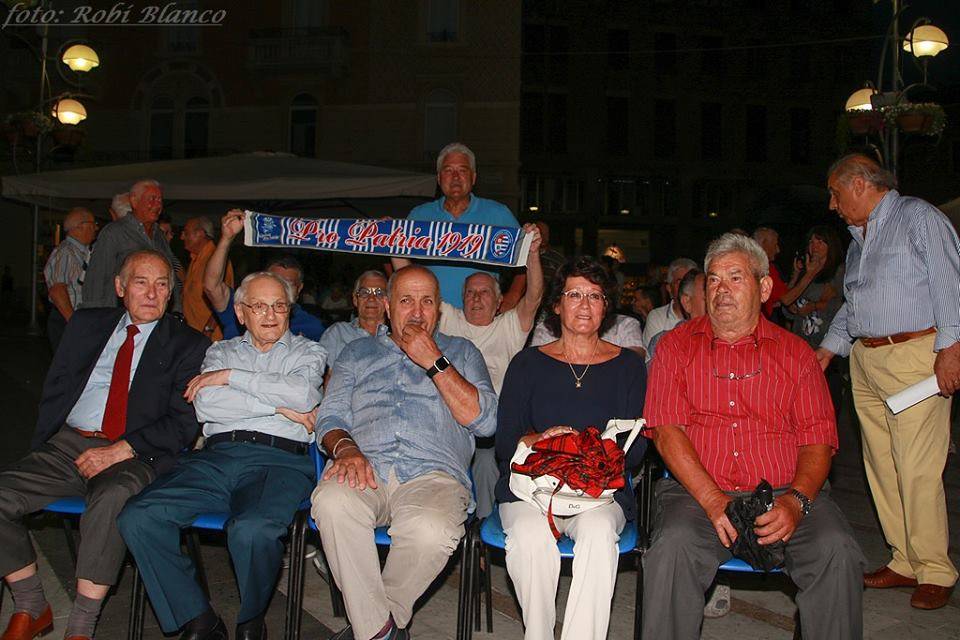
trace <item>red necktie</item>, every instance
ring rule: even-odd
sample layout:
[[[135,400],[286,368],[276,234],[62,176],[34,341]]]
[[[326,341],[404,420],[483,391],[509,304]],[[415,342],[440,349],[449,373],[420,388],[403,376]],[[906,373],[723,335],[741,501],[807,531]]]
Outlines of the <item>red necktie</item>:
[[[130,379],[130,373],[134,348],[134,336],[138,334],[139,330],[135,324],[127,325],[127,337],[118,352],[115,361],[101,428],[102,433],[112,441],[117,440],[125,431],[128,394]]]

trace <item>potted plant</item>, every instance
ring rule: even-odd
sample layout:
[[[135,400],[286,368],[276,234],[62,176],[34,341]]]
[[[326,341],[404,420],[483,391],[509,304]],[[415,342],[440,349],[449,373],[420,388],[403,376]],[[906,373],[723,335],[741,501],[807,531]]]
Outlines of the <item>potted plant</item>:
[[[874,110],[846,110],[846,118],[850,132],[856,135],[864,135],[876,132],[880,130],[883,124],[883,116]]]
[[[27,111],[16,114],[12,116],[18,124],[20,131],[27,137],[33,138],[43,133],[49,132],[53,129],[54,125],[52,118],[40,112],[34,111]]]
[[[887,107],[884,111],[884,116],[888,125],[898,127],[903,133],[918,133],[922,135],[934,136],[942,134],[946,124],[946,114],[942,107],[935,103],[914,103],[904,102]]]

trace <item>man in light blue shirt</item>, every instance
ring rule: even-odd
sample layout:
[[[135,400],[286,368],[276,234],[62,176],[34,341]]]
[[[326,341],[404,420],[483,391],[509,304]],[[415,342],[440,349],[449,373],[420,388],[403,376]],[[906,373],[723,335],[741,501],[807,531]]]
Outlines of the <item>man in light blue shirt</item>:
[[[498,202],[473,195],[472,190],[477,178],[475,154],[462,143],[451,143],[439,152],[437,160],[437,180],[443,195],[440,199],[417,206],[406,217],[412,220],[441,221],[468,224],[481,224],[515,228],[521,226],[506,206]],[[443,300],[459,308],[463,305],[461,296],[465,279],[478,271],[474,266],[456,266],[449,262],[445,264],[427,264],[440,282],[440,293]],[[395,270],[410,264],[409,258],[391,258]],[[486,272],[497,278],[496,272]]]
[[[194,578],[196,568],[181,553],[178,533],[203,512],[230,512],[225,531],[241,597],[235,637],[247,640],[266,638],[264,617],[281,565],[284,537],[298,507],[315,483],[314,464],[308,455],[326,356],[322,346],[307,338],[290,334],[289,317],[296,293],[288,281],[270,272],[260,272],[246,276],[236,293],[235,314],[248,329],[243,336],[215,343],[207,352],[200,375],[190,381],[185,394],[204,424],[205,448],[186,457],[177,468],[128,504],[117,523],[135,558],[162,628],[167,634],[185,626],[182,638],[193,640],[227,640],[227,631]]]
[[[312,517],[316,520],[330,569],[343,594],[350,626],[331,637],[335,640],[359,638],[405,639],[414,604],[443,568],[464,533],[463,522],[472,503],[468,470],[476,436],[491,436],[496,428],[497,399],[482,355],[470,341],[436,332],[440,301],[438,279],[423,266],[409,266],[395,272],[388,285],[388,315],[392,327],[390,335],[364,337],[347,345],[334,365],[327,394],[318,414],[317,435],[332,460],[312,496]],[[374,527],[387,525],[393,542],[382,574],[374,539]]]
[[[951,395],[960,387],[960,242],[950,222],[938,209],[920,199],[902,196],[895,190],[896,178],[868,157],[853,153],[837,161],[829,171],[830,206],[847,222],[853,239],[847,252],[843,302],[816,354],[825,368],[834,355],[849,356],[853,396],[861,427],[866,474],[892,559],[887,565],[863,577],[867,588],[915,587],[910,605],[919,609],[935,609],[946,605],[959,574],[948,554],[948,520],[942,476],[950,440]],[[895,415],[884,404],[886,398],[934,374],[941,393]]]
[[[385,334],[387,330],[385,323],[385,303],[387,280],[385,274],[377,270],[367,270],[358,277],[353,288],[352,302],[356,311],[356,317],[349,321],[335,323],[325,330],[319,342],[327,352],[328,375],[342,350],[349,343],[360,338]],[[325,385],[329,382],[325,377]]]

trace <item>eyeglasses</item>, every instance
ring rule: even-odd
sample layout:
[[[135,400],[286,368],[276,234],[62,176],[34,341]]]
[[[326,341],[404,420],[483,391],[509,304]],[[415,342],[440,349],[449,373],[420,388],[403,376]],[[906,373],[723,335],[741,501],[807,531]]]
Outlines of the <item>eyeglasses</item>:
[[[578,305],[585,299],[592,305],[602,304],[606,300],[606,296],[604,294],[597,291],[583,291],[576,289],[572,289],[562,292],[561,295],[565,297],[567,301],[574,305]]]
[[[356,290],[356,295],[360,298],[368,298],[372,297],[379,298],[383,298],[385,294],[384,290],[379,287],[361,287]]]
[[[260,302],[249,304],[241,302],[242,305],[248,307],[255,315],[262,316],[266,315],[268,309],[272,308],[275,314],[282,315],[289,313],[291,305],[284,301],[277,301],[271,304]]]
[[[727,373],[719,373],[716,363],[715,354],[717,340],[715,337],[711,342],[711,360],[713,367],[713,376],[719,379],[730,380],[744,380],[759,376],[762,372],[762,369],[759,350],[759,344],[756,336],[753,336],[754,352],[756,358],[757,366],[756,370],[748,373],[739,374],[731,371]],[[734,347],[727,343],[722,343],[725,347]]]

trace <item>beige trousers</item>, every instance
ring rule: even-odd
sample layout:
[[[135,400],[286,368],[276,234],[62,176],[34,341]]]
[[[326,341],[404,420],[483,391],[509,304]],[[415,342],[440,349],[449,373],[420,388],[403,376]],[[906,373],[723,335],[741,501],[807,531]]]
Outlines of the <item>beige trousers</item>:
[[[347,614],[356,640],[367,640],[379,632],[391,614],[398,627],[405,628],[412,617],[414,603],[440,573],[462,538],[471,493],[456,480],[443,472],[432,472],[401,484],[392,473],[388,481],[378,480],[378,488],[361,491],[333,479],[321,481],[313,492],[311,515],[317,524],[326,558],[332,574],[343,594]],[[374,528],[388,525],[392,543],[382,572],[374,539]]]
[[[626,521],[621,507],[616,502],[567,518],[555,518],[557,529],[575,541],[571,583],[565,608],[561,640],[605,640],[607,634],[619,556],[617,544]],[[546,517],[539,509],[525,502],[502,503],[499,508],[506,539],[506,565],[522,609],[526,640],[553,640],[556,617],[556,600],[561,561],[559,551]]]
[[[858,341],[853,347],[850,358],[853,397],[861,426],[866,474],[885,538],[893,553],[889,568],[902,575],[915,578],[921,583],[950,586],[956,582],[958,574],[948,555],[948,521],[942,476],[949,448],[951,399],[934,396],[896,415],[892,414],[884,402],[885,398],[931,375],[936,355],[933,350],[935,333],[908,342],[868,349]]]

